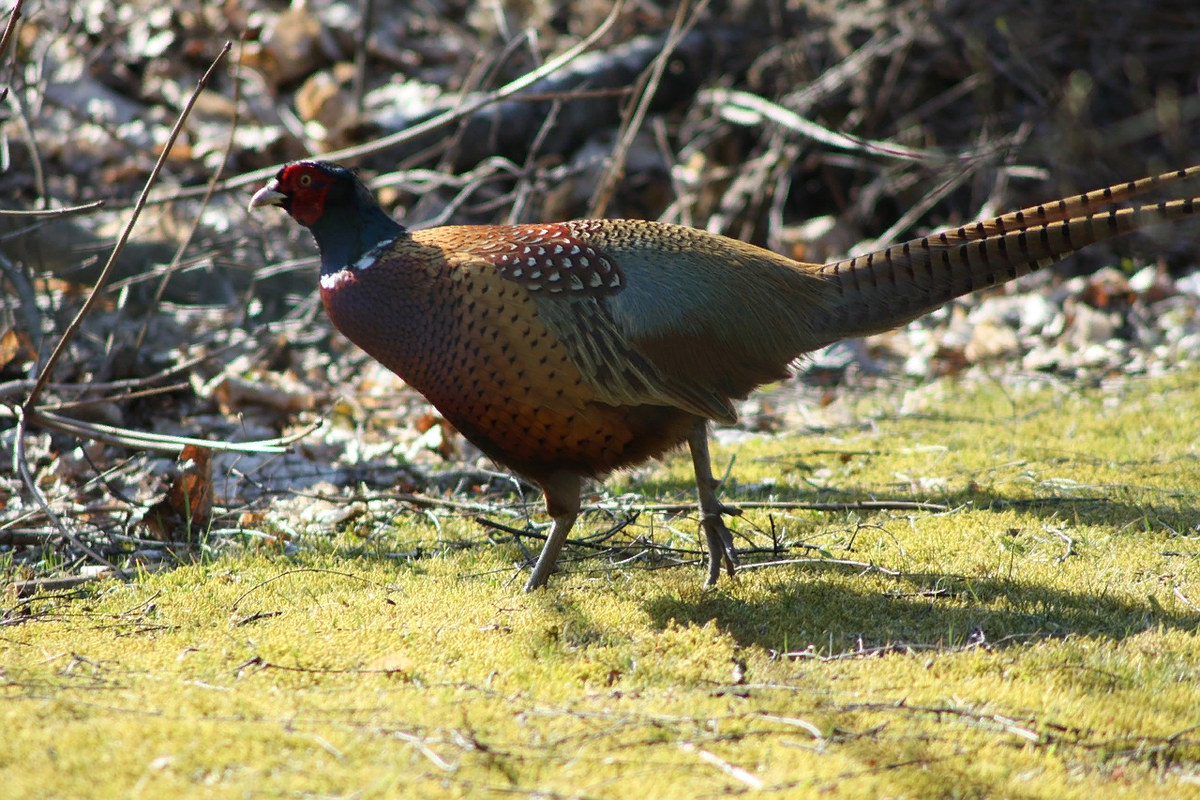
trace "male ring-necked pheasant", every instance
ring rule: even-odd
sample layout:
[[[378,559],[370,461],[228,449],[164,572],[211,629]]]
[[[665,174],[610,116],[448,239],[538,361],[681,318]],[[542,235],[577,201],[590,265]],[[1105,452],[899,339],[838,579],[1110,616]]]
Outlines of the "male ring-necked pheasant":
[[[721,515],[736,512],[718,502],[707,447],[707,421],[735,422],[734,400],[745,398],[756,386],[784,378],[798,356],[843,338],[879,332],[912,320],[958,296],[1014,279],[1095,242],[1153,224],[1193,215],[1200,197],[1115,209],[1118,203],[1199,174],[1199,166],[1071,197],[826,265],[800,263],[743,242],[681,226],[634,220],[592,220],[512,226],[449,226],[411,232],[387,215],[352,170],[328,162],[302,161],[288,164],[250,200],[250,206],[278,205],[313,233],[321,254],[320,294],[331,320],[347,337],[427,397],[456,428],[490,457],[537,482],[544,492],[553,527],[525,589],[544,586],[579,511],[582,480],[658,456],[686,442],[690,446],[709,555],[707,585],[716,582],[723,563],[732,575],[736,561],[734,543]]]

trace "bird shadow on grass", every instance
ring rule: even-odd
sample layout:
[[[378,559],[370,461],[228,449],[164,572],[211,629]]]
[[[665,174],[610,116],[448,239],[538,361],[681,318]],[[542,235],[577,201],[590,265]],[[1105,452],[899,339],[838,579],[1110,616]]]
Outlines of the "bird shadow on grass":
[[[1078,592],[1062,590],[1019,579],[970,577],[941,574],[904,574],[895,579],[892,589],[849,585],[845,580],[830,581],[830,573],[848,574],[854,570],[838,565],[781,570],[755,598],[748,599],[743,593],[717,590],[686,598],[664,594],[649,598],[644,606],[655,624],[663,629],[674,624],[714,624],[744,647],[756,646],[781,655],[812,657],[836,657],[863,652],[958,649],[986,644],[993,648],[1024,645],[1034,641],[1078,635],[1122,640],[1151,629],[1166,628],[1195,632],[1200,618],[1195,612],[1177,613],[1150,602],[1108,595],[1104,590]]]
[[[878,559],[844,534],[859,524],[893,526],[889,536],[903,549],[909,529],[908,514],[919,517],[930,512],[789,511],[787,539],[802,542],[832,527],[842,532],[840,543],[815,552],[752,552],[742,559],[744,577],[757,569],[770,570],[765,587],[753,592],[740,591],[724,574],[715,590],[649,596],[643,605],[657,626],[714,623],[744,646],[759,646],[769,651],[831,657],[872,649],[940,649],[979,645],[1006,646],[1076,635],[1096,636],[1119,640],[1159,627],[1194,632],[1200,627],[1200,613],[1175,601],[1171,610],[1152,597],[1153,588],[1139,597],[1136,589],[1115,587],[1099,567],[1094,577],[1077,576],[1078,590],[1023,573],[1021,549],[1037,538],[1038,561],[1056,563],[1087,557],[1096,549],[1078,529],[1094,526],[1132,537],[1152,536],[1159,540],[1152,548],[1169,556],[1187,556],[1161,540],[1164,531],[1185,532],[1200,515],[1187,492],[1165,504],[1135,502],[1118,486],[1106,497],[1011,498],[991,490],[962,491],[924,498],[948,507],[1020,512],[1021,527],[1001,529],[1012,521],[997,522],[975,546],[994,550],[1002,544],[1014,554],[1015,568],[1004,568],[999,556],[980,574],[902,570],[903,557],[886,566],[901,565],[899,571],[872,569]],[[825,502],[879,497],[878,492],[848,488],[835,493],[773,490],[772,500]],[[643,486],[650,495],[680,496],[687,483],[666,481]],[[760,516],[755,544],[766,541]],[[734,505],[751,498],[727,495],[723,498]],[[756,569],[755,561],[780,561]],[[962,539],[946,547],[963,547]]]
[[[773,553],[768,508],[733,523],[742,549],[742,573],[732,580],[723,574],[715,590],[701,590],[699,533],[673,558],[697,558],[695,566],[675,562],[665,569],[686,571],[690,589],[650,591],[640,601],[655,627],[713,623],[741,645],[801,658],[845,656],[867,651],[943,650],[977,646],[1004,647],[1077,634],[1121,640],[1156,627],[1196,632],[1200,617],[1192,608],[1170,609],[1136,590],[1116,588],[1099,571],[1086,587],[1068,589],[1022,571],[1020,550],[1037,537],[1038,559],[1070,564],[1097,551],[1081,528],[1096,527],[1130,537],[1155,537],[1158,551],[1176,549],[1161,539],[1165,530],[1186,532],[1200,515],[1191,493],[1163,493],[1162,503],[1138,502],[1147,495],[1112,486],[1090,497],[1017,497],[987,488],[903,498],[941,504],[951,509],[975,509],[971,523],[985,539],[967,541],[968,546],[995,550],[1002,541],[1017,565],[1007,570],[996,557],[981,574],[904,569],[903,549],[911,544],[909,516],[919,519],[934,512],[911,510],[818,512],[788,509],[780,527],[780,549]],[[603,539],[615,516],[610,512],[583,515],[561,560],[558,581],[573,572],[659,570],[642,528]],[[846,502],[881,498],[878,486],[844,486],[832,491],[771,486],[769,498],[777,502]],[[689,479],[653,478],[637,482],[639,494],[691,506],[695,487]],[[467,531],[462,539],[406,555],[410,569],[421,571],[420,560],[441,550],[497,546]],[[884,556],[855,540],[854,529],[882,525],[898,547]],[[674,516],[653,511],[655,520],[685,532],[697,530],[695,509]],[[722,499],[732,504],[768,499],[766,492],[724,491]],[[581,630],[589,629],[586,613],[567,602],[558,609]],[[378,555],[366,547],[342,554],[357,559],[381,558],[395,564],[396,554]],[[1000,514],[1019,512],[1018,528]],[[535,556],[541,542],[527,541],[528,554]],[[741,587],[752,580],[758,585],[753,592]],[[945,547],[963,548],[962,538]]]

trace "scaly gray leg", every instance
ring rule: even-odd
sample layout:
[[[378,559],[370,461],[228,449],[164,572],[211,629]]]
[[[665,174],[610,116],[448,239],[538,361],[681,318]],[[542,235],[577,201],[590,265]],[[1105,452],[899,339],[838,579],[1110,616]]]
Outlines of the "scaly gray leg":
[[[580,498],[582,483],[580,476],[569,472],[557,472],[542,484],[547,505],[547,509],[553,520],[553,526],[540,554],[531,575],[524,587],[524,592],[531,592],[545,585],[549,576],[553,571],[559,554],[576,519],[580,508]]]
[[[722,562],[731,578],[735,573],[737,560],[732,534],[722,520],[722,515],[741,515],[741,510],[721,503],[717,498],[708,447],[707,432],[707,420],[702,419],[697,421],[688,439],[694,467],[702,524],[706,537],[709,554],[708,574],[704,587],[714,586],[719,578]]]

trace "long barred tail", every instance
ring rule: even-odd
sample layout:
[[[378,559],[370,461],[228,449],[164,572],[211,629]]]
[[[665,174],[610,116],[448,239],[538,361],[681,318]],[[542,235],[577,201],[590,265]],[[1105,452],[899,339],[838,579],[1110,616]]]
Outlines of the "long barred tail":
[[[1200,165],[1183,170],[1107,188],[1006,214],[1000,217],[917,239],[855,258],[812,267],[813,274],[834,285],[839,301],[832,304],[825,320],[814,320],[814,329],[831,340],[883,331],[917,318],[956,297],[1005,282],[1047,266],[1089,245],[1153,225],[1192,217],[1200,208],[1200,196],[1123,208],[1103,208],[1200,174]]]
[[[1056,201],[1026,208],[1006,214],[986,222],[977,223],[958,229],[958,233],[965,235],[968,228],[977,238],[1091,215],[1118,203],[1200,176],[1200,165],[1112,186]]]

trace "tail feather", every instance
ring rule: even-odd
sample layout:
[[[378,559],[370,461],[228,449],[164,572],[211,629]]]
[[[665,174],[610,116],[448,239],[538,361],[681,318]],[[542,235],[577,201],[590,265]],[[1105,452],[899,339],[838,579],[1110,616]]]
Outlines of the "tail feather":
[[[958,296],[1006,282],[1049,265],[1086,246],[1150,226],[1194,216],[1200,208],[1200,197],[1098,211],[1091,210],[1101,203],[1119,202],[1187,176],[1200,174],[1199,167],[1093,192],[1046,206],[1038,206],[972,225],[900,244],[862,256],[812,268],[814,273],[833,284],[840,299],[828,308],[829,318],[813,325],[829,343],[840,338],[880,332],[915,319]],[[1063,215],[1079,211],[1085,212],[1068,218]]]
[[[1040,225],[1046,225],[1098,213],[1103,208],[1200,176],[1200,164],[1191,167],[1112,186],[1044,204],[1029,207],[986,221],[964,226],[956,231],[963,237],[979,238]]]

